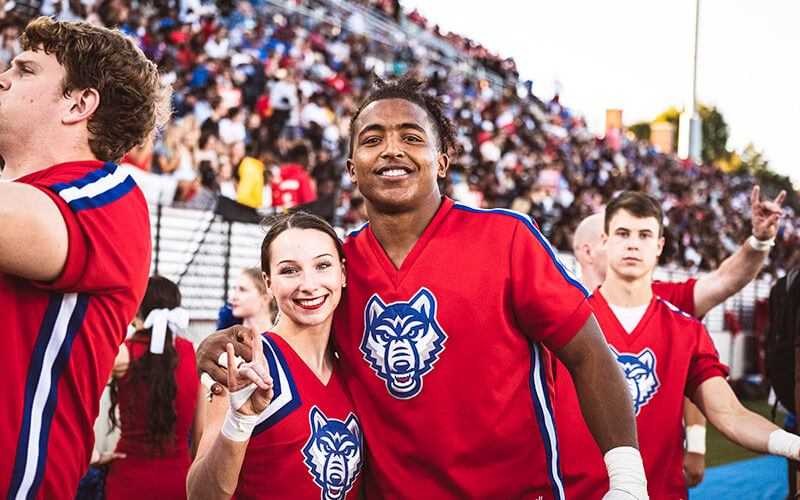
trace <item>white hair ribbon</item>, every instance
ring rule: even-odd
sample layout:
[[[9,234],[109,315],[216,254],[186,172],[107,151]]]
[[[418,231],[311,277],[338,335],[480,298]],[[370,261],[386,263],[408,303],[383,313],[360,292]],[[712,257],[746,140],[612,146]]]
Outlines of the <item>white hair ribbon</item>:
[[[173,309],[155,309],[150,312],[144,322],[143,328],[152,328],[150,346],[150,352],[154,354],[163,354],[164,348],[167,326],[174,332],[178,329],[183,329],[187,327],[189,323],[189,316],[187,311],[181,307],[177,307]]]

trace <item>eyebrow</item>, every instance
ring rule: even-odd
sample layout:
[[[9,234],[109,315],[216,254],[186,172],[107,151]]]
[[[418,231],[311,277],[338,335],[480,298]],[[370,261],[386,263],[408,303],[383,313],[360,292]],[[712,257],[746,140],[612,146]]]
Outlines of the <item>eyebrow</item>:
[[[332,254],[328,253],[323,253],[313,257],[312,261],[323,257],[332,257]],[[285,259],[280,261],[276,264],[278,265],[286,263],[291,263],[293,264],[297,262],[296,260],[292,259]]]
[[[17,67],[23,66],[27,66],[34,69],[37,69],[41,66],[33,60],[24,58],[20,59],[21,58],[15,58],[11,64]]]
[[[358,136],[359,138],[365,134],[372,131],[383,131],[387,128],[380,124],[371,124],[366,126],[359,132]],[[399,124],[398,129],[410,129],[415,130],[423,134],[427,134],[426,133],[425,129],[417,123],[409,122]]]

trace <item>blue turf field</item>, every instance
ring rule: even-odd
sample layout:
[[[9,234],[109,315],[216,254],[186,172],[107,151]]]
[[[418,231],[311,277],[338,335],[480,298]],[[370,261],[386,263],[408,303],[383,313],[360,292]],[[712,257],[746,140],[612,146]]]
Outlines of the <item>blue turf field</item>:
[[[778,457],[767,456],[759,458],[732,463],[707,469],[702,483],[697,487],[690,490],[690,498],[694,500],[711,499],[715,500],[730,499],[767,500],[784,500],[788,494],[786,464],[786,460]]]

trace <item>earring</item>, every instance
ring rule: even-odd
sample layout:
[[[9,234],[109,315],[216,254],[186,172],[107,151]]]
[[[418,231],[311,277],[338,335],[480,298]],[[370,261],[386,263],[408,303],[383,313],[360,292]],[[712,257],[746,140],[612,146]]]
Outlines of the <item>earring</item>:
[[[346,288],[347,284],[346,281],[344,281],[342,287],[345,288]]]

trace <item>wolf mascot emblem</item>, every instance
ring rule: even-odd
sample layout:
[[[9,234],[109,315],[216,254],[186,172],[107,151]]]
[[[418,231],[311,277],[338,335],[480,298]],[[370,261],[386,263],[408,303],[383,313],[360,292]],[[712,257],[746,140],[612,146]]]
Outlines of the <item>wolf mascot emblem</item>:
[[[322,489],[321,500],[337,500],[344,499],[353,485],[362,463],[362,434],[359,421],[356,416],[351,413],[345,422],[334,419],[328,419],[315,405],[309,413],[311,436],[302,451],[305,457],[305,462],[314,481]]]
[[[438,359],[447,336],[436,321],[437,304],[434,295],[423,287],[407,302],[394,302],[386,305],[377,294],[373,295],[367,303],[365,311],[365,329],[360,349],[365,359],[380,378],[385,380],[387,389],[392,396],[399,399],[408,399],[417,395],[422,389],[422,377],[433,369],[433,365]]]
[[[651,398],[655,395],[660,384],[655,372],[656,362],[656,358],[653,352],[648,348],[645,349],[638,354],[618,353],[612,346],[611,349],[615,356],[625,376],[632,398],[636,415],[638,415],[641,407],[648,403]]]

